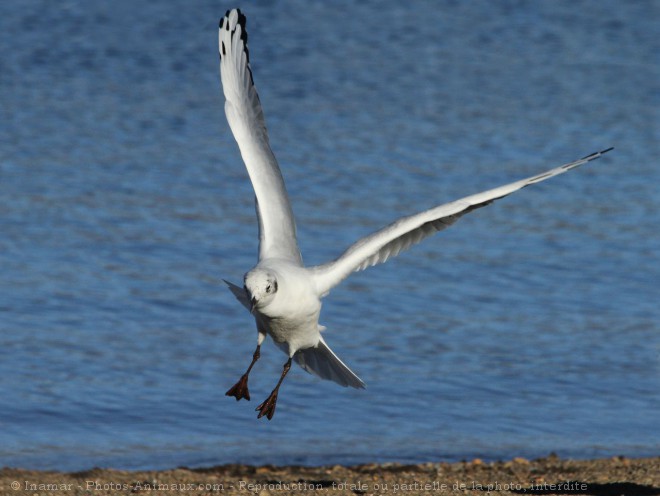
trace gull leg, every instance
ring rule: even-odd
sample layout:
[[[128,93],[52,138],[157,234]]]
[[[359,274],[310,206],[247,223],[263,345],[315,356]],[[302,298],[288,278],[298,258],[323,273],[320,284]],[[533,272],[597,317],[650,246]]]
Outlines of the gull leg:
[[[226,396],[231,396],[235,397],[237,401],[244,398],[245,399],[250,400],[250,397],[248,387],[248,376],[252,368],[255,363],[260,357],[260,344],[258,344],[255,351],[253,355],[252,361],[247,370],[235,385],[226,392]]]
[[[275,410],[278,394],[279,388],[284,378],[287,374],[290,369],[292,361],[291,356],[285,364],[283,368],[282,374],[276,386],[271,393],[267,399],[255,409],[260,412],[257,418],[260,418],[265,415],[269,421],[273,417]]]

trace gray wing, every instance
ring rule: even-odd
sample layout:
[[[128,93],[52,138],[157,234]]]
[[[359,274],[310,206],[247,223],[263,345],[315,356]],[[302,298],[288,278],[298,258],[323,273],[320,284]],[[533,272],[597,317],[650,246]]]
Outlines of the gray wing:
[[[383,229],[361,239],[348,248],[340,257],[329,263],[310,268],[319,294],[324,295],[351,273],[383,262],[405,250],[429,236],[450,226],[462,216],[532,184],[538,183],[596,159],[613,148],[609,148],[537,175],[435,207],[417,214],[399,219]]]
[[[259,247],[259,259],[270,257],[286,258],[302,266],[302,262],[297,242],[295,222],[281,172],[270,146],[262,108],[255,88],[249,63],[249,53],[247,45],[246,18],[238,9],[232,9],[219,22],[219,44],[221,80],[226,101],[225,112],[230,127],[237,142],[256,195],[260,242]]]
[[[251,305],[246,294],[244,288],[243,288],[223,279],[223,280],[227,285],[237,300],[249,311],[251,310]]]

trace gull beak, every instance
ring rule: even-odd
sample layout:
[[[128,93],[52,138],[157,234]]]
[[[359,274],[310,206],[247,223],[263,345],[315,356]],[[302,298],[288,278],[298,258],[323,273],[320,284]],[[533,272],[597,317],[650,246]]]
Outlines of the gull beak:
[[[253,296],[246,286],[244,286],[244,288],[245,294],[250,305],[249,310],[252,315],[254,312],[257,301],[257,298]]]

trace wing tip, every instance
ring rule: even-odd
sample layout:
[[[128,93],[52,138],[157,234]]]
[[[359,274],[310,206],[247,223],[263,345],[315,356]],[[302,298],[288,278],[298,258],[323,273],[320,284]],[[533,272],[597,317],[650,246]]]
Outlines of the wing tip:
[[[225,15],[219,20],[219,30],[222,34],[222,31],[229,32],[229,41],[233,38],[236,32],[238,26],[240,26],[240,38],[243,43],[243,50],[245,53],[247,63],[249,68],[250,58],[248,44],[248,35],[246,27],[247,23],[247,18],[239,8],[235,8],[226,11]],[[220,41],[220,57],[227,56],[227,48],[222,38]]]
[[[585,156],[580,159],[581,160],[586,160],[588,161],[596,159],[609,152],[613,150],[615,148],[612,146],[603,150],[592,153]]]

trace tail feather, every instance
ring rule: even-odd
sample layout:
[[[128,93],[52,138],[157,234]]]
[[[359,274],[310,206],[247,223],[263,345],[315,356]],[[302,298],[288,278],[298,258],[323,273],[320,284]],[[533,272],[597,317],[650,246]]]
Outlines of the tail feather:
[[[365,388],[364,382],[354,373],[335,355],[322,338],[316,347],[299,350],[294,356],[294,360],[306,371],[326,380],[331,380],[344,387],[350,386],[357,389],[361,389]]]

